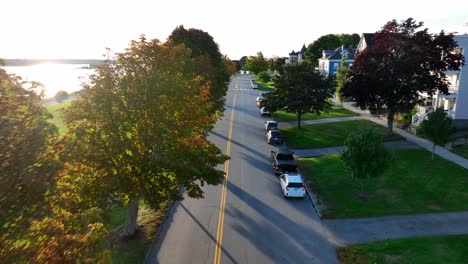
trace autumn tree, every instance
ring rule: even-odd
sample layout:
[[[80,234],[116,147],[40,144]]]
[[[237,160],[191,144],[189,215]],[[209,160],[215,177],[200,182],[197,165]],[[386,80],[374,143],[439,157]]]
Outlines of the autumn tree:
[[[133,41],[124,53],[116,54],[116,63],[105,63],[91,79],[90,85],[85,86],[79,99],[73,101],[64,114],[68,127],[67,144],[70,158],[66,161],[76,167],[85,166],[93,169],[87,180],[90,184],[87,194],[100,201],[124,201],[128,206],[128,211],[124,234],[129,236],[135,233],[139,199],[143,198],[152,208],[157,209],[161,203],[170,199],[181,199],[178,187],[184,187],[189,197],[204,197],[200,185],[208,184],[217,185],[223,177],[224,173],[214,167],[224,162],[226,158],[217,147],[205,139],[216,120],[211,108],[219,101],[212,102],[211,89],[212,80],[200,77],[200,61],[193,59],[194,51],[183,45],[177,45],[170,40],[162,45],[158,40],[147,40],[143,35],[139,41]],[[98,182],[101,192],[92,186]]]
[[[219,50],[218,44],[214,40],[212,36],[208,33],[198,29],[191,28],[187,30],[182,25],[175,28],[169,37],[175,45],[183,44],[191,50],[191,57],[198,63],[197,73],[207,81],[211,82],[210,99],[213,105],[212,110],[214,114],[221,115],[224,108],[224,97],[227,91],[227,86],[230,79],[230,75],[224,61],[223,56]]]
[[[347,80],[348,70],[349,72],[348,66],[345,59],[343,58],[342,57],[340,68],[338,68],[336,75],[336,95],[342,106],[343,104],[343,98],[344,100],[343,92],[343,88]]]
[[[233,74],[237,72],[238,70],[238,66],[235,61],[230,60],[225,54],[223,57],[223,61],[226,68],[229,74]]]
[[[306,50],[306,56],[307,62],[311,64],[314,67],[318,67],[318,59],[322,57],[323,50],[334,50],[339,47],[343,45],[346,47],[353,46],[351,47],[356,47],[359,42],[359,35],[355,33],[351,35],[347,34],[340,34],[338,35],[334,34],[330,34],[322,36],[310,44],[308,46]]]
[[[452,52],[456,45],[452,34],[445,34],[444,30],[437,34],[429,34],[427,29],[419,30],[424,26],[422,22],[418,23],[410,18],[399,23],[394,20],[388,22],[380,31],[376,32],[374,39],[374,45],[368,47],[357,56],[349,72],[349,82],[345,84],[344,92],[345,96],[352,96],[356,101],[357,105],[363,109],[368,109],[372,112],[378,112],[385,111],[388,119],[388,134],[393,134],[393,122],[395,114],[408,112],[417,104],[421,102],[419,94],[424,93],[432,95],[438,91],[447,95],[449,84],[445,72],[449,70],[459,70],[463,63],[463,55]]]
[[[434,154],[436,145],[444,146],[448,141],[449,135],[454,132],[454,128],[452,125],[452,120],[442,108],[437,108],[433,113],[428,114],[428,118],[421,123],[421,127],[426,138],[433,142],[432,155],[432,161],[434,158]]]
[[[8,258],[15,255],[15,248],[21,252],[16,246],[16,241],[24,236],[33,219],[42,217],[46,213],[42,208],[47,205],[44,200],[46,192],[54,185],[53,173],[55,164],[47,161],[51,159],[47,151],[51,143],[51,139],[57,132],[55,126],[46,121],[52,117],[41,104],[41,96],[36,94],[39,83],[31,82],[32,87],[28,89],[23,88],[24,82],[18,76],[6,74],[5,70],[0,69],[0,234],[0,262],[7,262]]]
[[[263,71],[269,70],[268,69],[268,63],[263,54],[261,53],[263,52],[258,52],[256,56],[249,56],[246,62],[246,70],[250,71],[255,74],[257,74]]]
[[[321,111],[331,108],[332,104],[329,99],[333,96],[334,90],[334,82],[331,76],[327,78],[309,64],[303,62],[302,64],[285,66],[282,74],[274,78],[275,90],[265,96],[264,104],[266,108],[272,111],[283,110],[296,115],[297,119],[298,128],[301,128],[301,118],[304,113],[314,113],[319,116]]]

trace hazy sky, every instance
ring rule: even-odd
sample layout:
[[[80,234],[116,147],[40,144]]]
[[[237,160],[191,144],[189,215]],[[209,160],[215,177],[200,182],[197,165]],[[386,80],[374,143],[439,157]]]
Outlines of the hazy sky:
[[[213,0],[124,0],[4,0],[0,5],[0,58],[101,58],[107,46],[117,53],[123,51],[131,40],[137,39],[141,34],[164,41],[176,26],[183,25],[187,28],[196,28],[208,32],[218,44],[222,53],[227,55],[232,59],[238,59],[244,55],[254,55],[261,50],[265,56],[286,56],[292,50],[299,50],[303,44],[307,45],[322,35],[333,33],[353,33],[374,32],[378,30],[388,21],[394,19],[399,21],[411,17],[419,21],[423,21],[430,32],[438,32],[443,29],[449,32],[456,31],[463,33],[468,32],[468,0],[437,1],[433,0],[354,1],[272,0],[266,1],[244,0],[233,1]]]

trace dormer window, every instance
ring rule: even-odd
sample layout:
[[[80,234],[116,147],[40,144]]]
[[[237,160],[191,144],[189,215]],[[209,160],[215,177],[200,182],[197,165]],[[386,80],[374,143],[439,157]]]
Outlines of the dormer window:
[[[347,59],[348,57],[348,51],[345,50],[341,52],[341,54],[342,58]]]

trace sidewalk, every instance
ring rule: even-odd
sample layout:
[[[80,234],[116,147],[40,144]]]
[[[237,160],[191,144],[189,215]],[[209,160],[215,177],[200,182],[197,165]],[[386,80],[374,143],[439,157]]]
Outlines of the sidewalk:
[[[354,120],[363,119],[366,117],[360,116],[354,116],[350,117],[346,117],[328,118],[312,120],[305,120],[301,121],[301,125],[318,124],[331,123],[336,122],[349,121]],[[297,126],[297,121],[292,121],[294,122],[280,122],[278,123],[278,127],[286,127]]]
[[[347,146],[336,146],[334,147],[321,148],[309,149],[290,149],[293,151],[296,158],[302,158],[322,156],[328,155],[332,155],[341,153]],[[406,149],[419,148],[419,146],[410,141],[404,140],[399,141],[385,142],[384,145],[391,149]]]
[[[422,236],[447,235],[468,234],[468,212],[454,212],[452,213],[422,214],[416,215],[391,216],[353,219],[322,220],[322,224],[327,227],[328,231],[333,234],[334,241],[330,241],[337,246],[365,243],[390,239]]]
[[[408,132],[398,128],[393,127],[393,131],[402,136],[407,140],[412,142],[432,152],[433,143],[429,141],[418,137]],[[436,146],[435,151],[436,154],[461,166],[466,169],[468,169],[468,160],[461,157],[440,146]],[[355,112],[361,114],[362,117],[372,121],[385,127],[387,127],[387,123],[380,119],[371,115],[368,113],[358,108],[351,106],[351,102],[344,102],[343,107],[347,109]]]

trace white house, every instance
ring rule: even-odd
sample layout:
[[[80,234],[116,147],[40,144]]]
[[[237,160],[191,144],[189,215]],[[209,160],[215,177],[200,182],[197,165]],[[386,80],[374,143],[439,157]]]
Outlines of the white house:
[[[468,126],[468,67],[466,63],[459,71],[449,71],[445,72],[450,83],[449,94],[437,93],[431,96],[425,93],[421,95],[425,101],[424,105],[418,107],[418,112],[412,117],[413,124],[419,125],[427,116],[432,111],[437,108],[443,108],[449,116],[453,118],[455,125],[464,126]],[[455,35],[454,38],[458,46],[453,52],[460,53],[466,58],[468,58],[468,34],[462,35]]]

